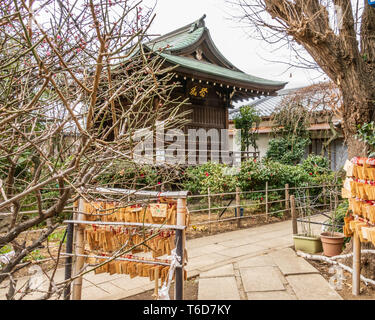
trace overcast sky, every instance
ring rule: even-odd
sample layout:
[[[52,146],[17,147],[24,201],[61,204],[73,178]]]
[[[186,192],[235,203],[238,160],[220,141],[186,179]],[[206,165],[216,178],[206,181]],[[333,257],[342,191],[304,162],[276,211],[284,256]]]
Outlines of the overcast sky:
[[[151,34],[164,34],[190,23],[198,19],[205,14],[207,15],[206,20],[206,26],[210,31],[213,40],[218,48],[224,56],[236,66],[243,71],[250,74],[272,80],[283,81],[289,82],[286,88],[292,88],[304,86],[323,80],[323,78],[316,79],[319,73],[294,68],[285,73],[287,67],[282,64],[267,62],[264,58],[268,60],[286,60],[289,55],[289,51],[285,49],[272,52],[275,49],[263,42],[251,39],[245,33],[230,17],[231,12],[228,9],[228,4],[223,0],[158,0],[155,11],[156,17],[151,28]],[[154,3],[154,0],[144,0],[144,4],[149,4]]]

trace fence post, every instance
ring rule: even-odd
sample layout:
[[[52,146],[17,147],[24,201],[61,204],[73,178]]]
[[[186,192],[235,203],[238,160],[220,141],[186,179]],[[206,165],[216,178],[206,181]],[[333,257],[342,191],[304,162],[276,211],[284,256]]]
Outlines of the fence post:
[[[181,257],[181,267],[177,267],[175,271],[175,300],[184,300],[184,264],[185,260],[184,256],[185,240],[185,230],[176,230],[176,254]],[[177,201],[177,225],[184,226],[186,225],[186,198],[179,198]]]
[[[266,189],[265,187],[266,192],[265,197],[266,205],[265,209],[266,207],[266,220],[268,223],[268,217],[269,219],[268,214],[269,209],[268,206],[268,181],[266,181]]]
[[[211,224],[212,226],[211,221],[211,201],[210,192],[210,188],[208,188],[208,202],[209,218],[209,233],[211,233]]]
[[[360,240],[358,235],[355,231],[353,237],[353,266],[352,287],[352,291],[353,295],[358,296],[360,293],[360,279],[361,259],[361,245]]]
[[[76,236],[75,253],[78,254],[83,255],[84,253],[85,242],[84,241],[84,227],[82,224],[78,224],[76,229],[77,231]],[[72,296],[73,300],[81,300],[82,292],[82,276],[74,280],[73,285],[73,294]],[[75,261],[74,270],[74,277],[81,272],[84,265],[85,258],[81,256],[77,256]],[[81,197],[79,200],[77,219],[80,221],[84,221],[86,218],[82,212],[84,212],[84,201]]]
[[[240,206],[240,193],[241,191],[239,187],[236,187],[236,202],[237,218],[237,228],[239,228],[241,227],[241,223]]]
[[[73,240],[74,224],[70,223],[67,227],[66,246],[66,253],[71,254],[73,253]],[[72,274],[72,256],[68,256],[65,260],[65,280],[67,280],[71,278]],[[64,290],[64,300],[70,300],[71,292],[71,284],[68,284]]]
[[[289,184],[285,184],[285,208],[288,215],[290,214],[289,197]]]
[[[293,235],[294,235],[298,234],[297,217],[295,202],[295,197],[296,196],[292,195],[290,197],[290,203],[292,219],[292,223]]]

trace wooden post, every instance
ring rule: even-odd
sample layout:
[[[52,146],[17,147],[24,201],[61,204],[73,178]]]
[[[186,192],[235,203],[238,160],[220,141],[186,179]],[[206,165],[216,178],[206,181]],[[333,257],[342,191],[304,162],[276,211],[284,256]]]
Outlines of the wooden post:
[[[77,230],[76,234],[75,253],[78,254],[83,255],[84,253],[85,242],[84,241],[84,226],[79,223],[75,229]],[[82,292],[82,277],[78,277],[80,278],[75,279],[73,283],[73,291],[72,300],[81,300]],[[76,257],[74,267],[74,276],[78,275],[81,272],[84,265],[85,258],[80,256]],[[84,221],[86,216],[80,212],[84,212],[84,201],[81,197],[79,200],[77,219],[80,221]]]
[[[155,275],[154,273],[155,281],[155,285],[154,294],[155,300],[158,300],[159,284],[159,268],[155,268]]]
[[[268,223],[268,217],[269,219],[268,214],[268,209],[269,211],[268,204],[268,181],[266,181],[266,192],[265,197],[266,205],[265,209],[266,207],[266,220]]]
[[[323,185],[323,196],[324,206],[328,205],[327,204],[326,194],[326,190],[325,183]]]
[[[209,227],[209,233],[211,233],[211,224],[212,226],[211,221],[211,201],[210,192],[210,188],[208,188],[208,202],[209,218],[209,222],[210,220]]]
[[[181,267],[177,267],[175,273],[175,300],[184,300],[184,265],[185,259],[184,255],[185,241],[185,230],[176,230],[176,254],[181,257]],[[177,200],[177,225],[184,226],[186,225],[186,198],[181,198]]]
[[[359,237],[356,232],[355,232],[353,236],[353,266],[352,287],[352,291],[353,295],[357,296],[360,295],[360,279],[361,259],[361,245]]]
[[[289,198],[289,184],[286,184],[285,187],[285,206],[286,212],[289,216],[290,213]]]
[[[237,218],[237,227],[239,228],[241,227],[241,223],[240,208],[241,204],[240,203],[240,193],[241,191],[239,187],[236,187],[236,202]]]
[[[296,196],[292,195],[290,197],[290,203],[292,219],[292,225],[293,235],[294,235],[298,234],[297,217],[297,215],[295,203],[295,197]]]

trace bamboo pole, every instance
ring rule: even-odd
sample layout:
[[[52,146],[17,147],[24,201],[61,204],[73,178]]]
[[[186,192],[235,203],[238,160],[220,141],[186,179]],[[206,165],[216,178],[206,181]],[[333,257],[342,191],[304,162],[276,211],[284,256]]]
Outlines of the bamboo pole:
[[[209,217],[209,221],[211,221],[211,201],[210,192],[210,188],[208,188],[208,203]],[[211,225],[210,223],[209,228],[209,234],[211,234],[211,229],[212,231]]]
[[[82,255],[84,254],[84,249],[85,245],[84,240],[84,225],[78,224],[76,228],[76,234],[75,253]],[[73,291],[72,300],[81,300],[82,292],[82,277],[79,277],[73,281]],[[74,268],[74,275],[78,275],[81,271],[84,265],[85,258],[81,256],[77,256],[75,261]],[[79,198],[79,203],[78,207],[80,212],[84,212],[84,200]],[[77,220],[81,221],[85,221],[85,215],[81,213],[78,213]]]
[[[353,266],[352,287],[352,291],[353,295],[357,296],[360,295],[360,279],[361,259],[361,245],[359,237],[357,233],[355,232],[353,236]]]
[[[266,220],[268,223],[268,217],[269,219],[268,214],[269,209],[268,206],[268,181],[266,181],[265,195],[266,207]]]
[[[289,201],[289,184],[285,184],[285,207],[287,214],[290,214]]]
[[[184,255],[185,243],[185,229],[183,230],[176,230],[176,254],[181,257],[181,267],[177,267],[175,273],[175,300],[184,300],[184,265],[185,259]],[[177,225],[184,226],[186,225],[186,210],[187,212],[186,203],[186,198],[181,198],[177,200]]]
[[[158,298],[159,290],[159,268],[155,268],[155,276],[154,274],[155,278],[155,287],[154,292],[155,300],[159,299]]]
[[[297,217],[296,207],[295,202],[295,196],[291,194],[290,199],[291,212],[292,218],[292,225],[293,235],[294,235],[298,234]]]
[[[241,191],[239,187],[236,187],[236,202],[237,218],[237,228],[240,228],[241,226],[240,209],[241,206],[240,199],[241,201],[240,197],[240,193]]]

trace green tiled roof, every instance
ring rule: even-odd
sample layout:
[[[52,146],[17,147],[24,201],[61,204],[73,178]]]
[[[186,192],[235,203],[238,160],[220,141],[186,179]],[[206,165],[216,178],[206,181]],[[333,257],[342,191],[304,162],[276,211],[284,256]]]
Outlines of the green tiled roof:
[[[212,75],[234,80],[246,82],[250,84],[258,85],[281,86],[287,84],[284,82],[274,81],[254,76],[238,71],[236,71],[216,65],[206,62],[200,61],[190,58],[181,56],[177,56],[165,53],[160,53],[160,56],[170,63],[177,64],[183,67],[195,70]]]
[[[205,16],[192,23],[162,36],[145,44],[146,49],[157,54],[173,65],[178,65],[187,69],[199,72],[204,75],[205,74],[221,79],[229,81],[236,86],[235,82],[239,82],[243,85],[247,84],[250,87],[259,88],[262,92],[261,88],[264,86],[274,87],[270,89],[277,90],[286,84],[285,82],[273,81],[250,75],[243,72],[237,68],[223,56],[213,42],[208,29],[205,26]],[[180,52],[185,50],[188,52],[196,47],[201,41],[205,41],[212,53],[220,63],[218,64],[207,62],[203,60],[198,60],[184,56]],[[138,54],[138,49],[132,54],[133,55]]]
[[[203,26],[190,33],[188,32],[183,32],[164,39],[156,40],[149,43],[146,45],[151,49],[155,51],[161,48],[166,50],[164,51],[179,50],[185,48],[193,44],[198,41],[201,37],[205,29]],[[166,47],[169,45],[169,48]]]

